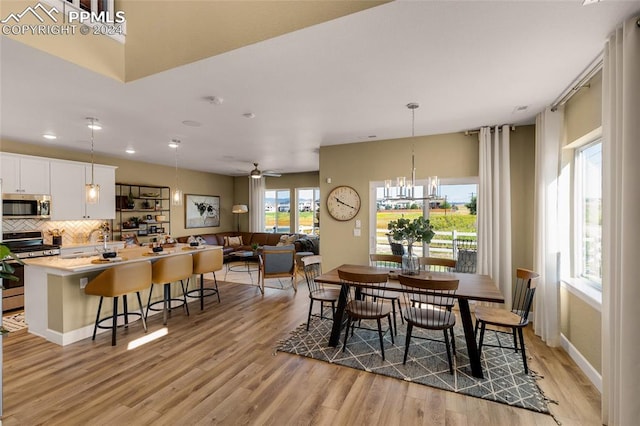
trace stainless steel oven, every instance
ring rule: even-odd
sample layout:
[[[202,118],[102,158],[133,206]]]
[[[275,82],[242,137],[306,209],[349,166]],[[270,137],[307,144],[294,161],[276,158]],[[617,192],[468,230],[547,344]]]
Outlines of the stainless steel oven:
[[[60,251],[59,246],[44,244],[44,239],[41,231],[23,231],[21,232],[8,232],[2,234],[4,244],[20,259],[59,255]],[[24,307],[24,265],[12,260],[8,261],[15,270],[13,274],[18,278],[18,282],[6,279],[2,281],[5,288],[2,293],[2,310],[7,311]]]
[[[10,261],[8,262],[14,269],[13,275],[17,277],[18,281],[6,279],[3,280],[4,289],[2,292],[2,311],[8,311],[21,308],[24,306],[24,266],[14,261]]]
[[[51,212],[51,195],[22,194],[2,194],[2,211],[3,219],[34,218],[45,219],[49,219]]]

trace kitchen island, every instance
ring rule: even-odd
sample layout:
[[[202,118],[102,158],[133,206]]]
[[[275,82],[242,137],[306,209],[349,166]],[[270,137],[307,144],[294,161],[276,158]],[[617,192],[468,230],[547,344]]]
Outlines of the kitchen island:
[[[30,332],[63,346],[91,336],[100,297],[89,296],[84,293],[84,286],[103,270],[120,264],[145,261],[154,261],[167,256],[175,256],[193,253],[197,250],[222,250],[221,246],[206,245],[194,248],[184,244],[178,244],[174,247],[165,249],[159,253],[153,253],[149,247],[140,247],[120,249],[116,261],[104,261],[98,255],[73,258],[64,258],[60,256],[43,257],[25,260],[25,319]],[[151,301],[162,300],[162,286],[156,286]],[[104,305],[103,314],[107,315],[111,313],[111,306]],[[142,293],[143,300],[148,300],[148,290]]]

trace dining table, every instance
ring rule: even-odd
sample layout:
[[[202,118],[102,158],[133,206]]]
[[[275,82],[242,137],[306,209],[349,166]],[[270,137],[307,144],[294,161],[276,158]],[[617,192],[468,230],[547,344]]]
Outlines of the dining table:
[[[427,279],[455,279],[459,281],[458,288],[454,296],[458,302],[460,317],[463,327],[472,375],[478,378],[483,378],[483,372],[475,334],[469,301],[475,301],[499,303],[504,303],[504,298],[500,290],[490,276],[478,274],[449,272],[438,272],[420,271],[417,277]],[[404,291],[397,278],[399,272],[390,268],[349,264],[344,264],[340,266],[322,274],[315,278],[316,282],[341,286],[341,291],[333,321],[332,329],[329,340],[328,345],[334,347],[338,346],[341,331],[345,323],[344,318],[344,312],[347,302],[347,295],[354,283],[345,283],[339,278],[338,270],[361,274],[386,272],[390,274],[387,286],[388,290],[400,292]],[[362,284],[358,287],[366,287],[366,284]]]

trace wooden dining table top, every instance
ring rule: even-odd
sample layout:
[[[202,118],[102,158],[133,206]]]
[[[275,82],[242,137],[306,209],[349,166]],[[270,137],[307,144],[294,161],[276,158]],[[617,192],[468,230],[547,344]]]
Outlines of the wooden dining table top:
[[[427,279],[439,279],[443,280],[452,279],[457,279],[459,283],[455,296],[457,298],[489,302],[504,303],[504,298],[500,290],[490,276],[477,274],[449,272],[435,272],[421,271],[417,277]],[[387,288],[392,290],[403,291],[396,277],[399,271],[389,268],[371,266],[346,264],[340,266],[322,274],[316,277],[315,281],[320,283],[340,285],[343,284],[338,275],[338,269],[359,274],[387,272],[390,273],[390,277]]]

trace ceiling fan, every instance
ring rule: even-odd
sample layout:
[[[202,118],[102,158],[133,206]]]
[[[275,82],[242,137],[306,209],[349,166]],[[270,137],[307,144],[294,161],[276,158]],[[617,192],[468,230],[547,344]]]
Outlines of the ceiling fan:
[[[254,169],[249,173],[249,177],[257,179],[261,178],[262,176],[269,177],[281,177],[281,175],[282,174],[271,171],[262,171],[258,169],[258,163],[253,163],[254,167]]]

